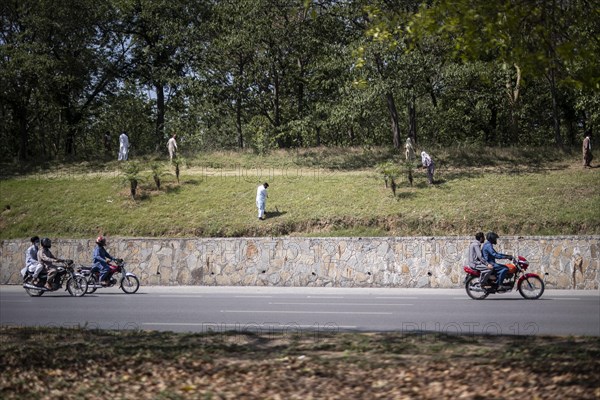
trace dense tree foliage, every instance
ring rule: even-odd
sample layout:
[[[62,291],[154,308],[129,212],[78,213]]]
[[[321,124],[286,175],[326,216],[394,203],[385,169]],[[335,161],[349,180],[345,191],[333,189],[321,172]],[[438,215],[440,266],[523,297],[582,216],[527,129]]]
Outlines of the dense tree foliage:
[[[407,136],[426,144],[470,143],[535,145],[553,143],[559,146],[578,143],[584,129],[598,130],[600,122],[600,7],[592,0],[493,1],[451,0],[418,1],[356,0],[107,0],[5,0],[0,7],[0,148],[10,159],[35,160],[69,157],[96,157],[103,152],[103,136],[109,132],[115,149],[119,132],[128,131],[133,155],[165,150],[166,138],[176,131],[185,150],[251,148],[260,153],[272,148],[324,145],[391,145],[400,147]]]

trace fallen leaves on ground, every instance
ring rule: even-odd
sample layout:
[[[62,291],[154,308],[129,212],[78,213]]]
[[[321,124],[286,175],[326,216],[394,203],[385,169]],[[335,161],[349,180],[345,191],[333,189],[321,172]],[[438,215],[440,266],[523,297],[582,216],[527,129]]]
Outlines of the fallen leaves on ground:
[[[432,334],[369,333],[282,333],[256,334],[245,332],[229,332],[198,334],[182,334],[146,331],[109,331],[74,329],[0,327],[0,397],[4,399],[265,399],[518,399],[600,399],[600,340],[590,337],[457,336]]]

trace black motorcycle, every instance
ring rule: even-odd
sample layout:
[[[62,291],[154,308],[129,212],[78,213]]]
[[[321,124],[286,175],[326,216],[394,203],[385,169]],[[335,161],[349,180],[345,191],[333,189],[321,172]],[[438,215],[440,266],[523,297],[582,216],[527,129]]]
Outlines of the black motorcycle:
[[[61,260],[57,263],[64,264],[57,267],[57,271],[51,289],[45,287],[47,280],[47,271],[42,271],[39,275],[36,283],[34,284],[33,274],[27,270],[23,279],[23,287],[30,297],[38,297],[42,295],[46,292],[51,292],[59,290],[65,285],[65,289],[72,296],[81,297],[87,292],[88,286],[87,280],[83,275],[76,272],[73,266],[73,260]]]

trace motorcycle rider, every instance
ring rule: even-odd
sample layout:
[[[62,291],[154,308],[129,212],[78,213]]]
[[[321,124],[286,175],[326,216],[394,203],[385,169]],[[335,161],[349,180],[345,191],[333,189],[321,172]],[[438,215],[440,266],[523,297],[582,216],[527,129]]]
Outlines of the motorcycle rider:
[[[44,268],[42,264],[38,262],[38,250],[40,243],[40,238],[37,236],[33,236],[30,240],[32,244],[25,252],[25,267],[21,271],[22,276],[25,277],[26,273],[29,272],[32,274],[33,278],[32,282],[34,285],[38,283],[38,278],[39,274]]]
[[[107,286],[109,282],[106,282],[107,275],[110,270],[110,268],[106,260],[114,261],[116,259],[110,255],[105,248],[106,244],[106,240],[104,236],[101,235],[96,238],[96,246],[93,253],[93,258],[92,262],[94,263],[93,269],[100,270],[100,284],[103,286]]]
[[[483,257],[488,263],[492,265],[494,270],[496,274],[496,288],[499,289],[503,288],[502,284],[504,277],[508,270],[506,266],[502,264],[496,263],[496,259],[511,259],[514,257],[512,255],[504,254],[496,252],[493,245],[497,244],[497,239],[500,237],[494,232],[489,232],[486,236],[487,241],[483,244],[482,253]]]
[[[470,268],[480,271],[480,284],[482,287],[486,285],[487,281],[493,270],[493,265],[489,263],[484,259],[482,254],[481,247],[484,242],[484,236],[483,232],[478,232],[475,236],[475,240],[472,241],[469,247],[468,254],[468,264]]]
[[[52,254],[50,250],[51,246],[51,240],[48,238],[43,238],[41,241],[42,249],[37,254],[39,262],[47,272],[47,279],[46,283],[45,288],[49,290],[53,290],[53,285],[54,279],[57,273],[57,266],[54,265],[54,262],[62,262],[62,260],[57,258]]]

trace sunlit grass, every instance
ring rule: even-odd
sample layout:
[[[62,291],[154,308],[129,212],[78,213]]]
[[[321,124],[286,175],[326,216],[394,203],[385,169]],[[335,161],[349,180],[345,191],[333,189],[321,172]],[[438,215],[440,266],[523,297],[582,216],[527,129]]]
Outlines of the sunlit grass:
[[[385,158],[386,150],[353,150],[345,153],[324,151],[280,152],[263,159],[249,153],[221,153],[214,155],[222,167],[202,165],[209,157],[204,155],[190,161],[191,168],[183,169],[179,185],[173,176],[165,176],[159,192],[145,170],[138,197],[134,202],[116,170],[86,172],[84,167],[62,166],[61,171],[78,171],[73,173],[44,172],[0,180],[0,238],[24,238],[35,234],[53,237],[92,237],[100,233],[116,236],[258,236],[297,235],[322,236],[445,235],[470,234],[475,230],[495,230],[502,234],[534,235],[563,234],[598,234],[600,230],[600,169],[581,169],[577,159],[557,155],[549,162],[519,163],[514,159],[520,154],[507,151],[500,161],[477,167],[460,167],[457,156],[448,150],[440,155],[436,175],[437,185],[427,186],[424,170],[416,169],[413,187],[401,175],[395,197],[368,161],[370,155],[377,160]],[[264,180],[270,183],[266,221],[258,221],[255,206],[256,186]],[[268,172],[257,167],[256,161],[261,159],[271,166]],[[320,160],[315,167],[306,167],[308,156]],[[321,165],[346,167],[324,169]],[[283,163],[287,159],[287,167],[274,167]]]

